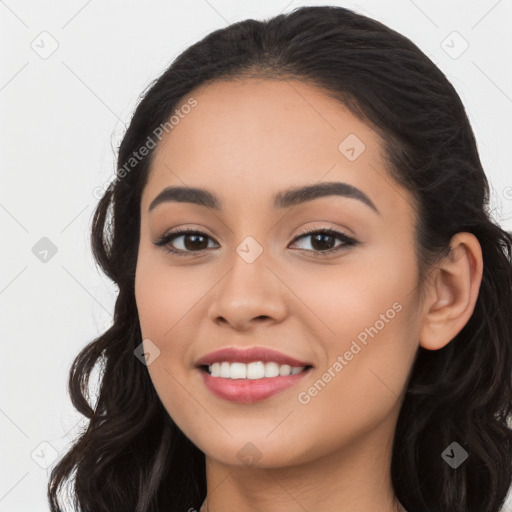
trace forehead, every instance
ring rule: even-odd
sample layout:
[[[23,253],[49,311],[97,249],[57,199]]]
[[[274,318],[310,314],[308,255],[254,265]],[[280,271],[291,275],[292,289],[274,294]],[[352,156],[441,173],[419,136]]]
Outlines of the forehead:
[[[183,105],[192,96],[197,102],[162,139],[156,148],[151,171],[143,199],[146,206],[161,189],[169,185],[181,185],[207,188],[226,198],[226,202],[242,207],[249,202],[263,206],[273,198],[276,190],[326,181],[342,181],[364,190],[371,197],[379,197],[379,202],[394,204],[397,186],[387,174],[382,139],[373,129],[351,113],[345,106],[318,87],[296,80],[245,79],[238,81],[215,82],[199,87],[181,101]]]
[[[318,164],[321,159],[335,163],[341,155],[339,146],[348,135],[353,134],[359,139],[359,151],[365,145],[364,158],[372,157],[378,161],[381,141],[373,130],[349,112],[345,106],[329,96],[321,89],[297,80],[279,80],[248,79],[241,81],[217,82],[200,87],[190,94],[197,100],[197,106],[181,119],[163,139],[156,151],[156,158],[172,154],[174,159],[184,156],[191,167],[197,162],[215,158],[218,162],[217,169],[243,165],[243,170],[250,172],[257,169],[261,173],[268,169],[273,171],[276,166],[286,161],[302,161],[305,168],[311,163]],[[250,155],[252,164],[247,161]]]

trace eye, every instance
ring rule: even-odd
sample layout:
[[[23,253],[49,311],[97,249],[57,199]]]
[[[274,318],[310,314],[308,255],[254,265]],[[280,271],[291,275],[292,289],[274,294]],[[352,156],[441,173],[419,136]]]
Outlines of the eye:
[[[174,231],[163,235],[154,243],[158,246],[163,247],[167,252],[181,256],[184,255],[190,255],[190,253],[199,252],[203,249],[208,248],[208,239],[212,239],[206,234],[200,231],[187,229],[177,229]],[[171,243],[180,238],[183,238],[181,245],[184,249],[174,247]]]
[[[348,247],[356,245],[358,242],[354,239],[346,235],[345,234],[329,228],[323,228],[310,231],[296,238],[294,241],[308,238],[312,239],[309,245],[313,246],[313,251],[320,256],[323,256],[347,249]],[[341,240],[341,243],[333,247],[331,246],[335,239]],[[301,249],[306,250],[311,251],[308,249]]]
[[[163,247],[168,253],[179,256],[190,256],[203,251],[208,248],[208,240],[213,240],[210,236],[203,232],[195,230],[185,229],[177,229],[172,232],[167,233],[162,236],[154,243],[156,246]],[[324,228],[307,232],[294,239],[294,242],[303,239],[310,238],[312,249],[299,249],[315,253],[320,256],[331,254],[346,249],[359,243],[354,239],[338,231],[328,228]],[[336,238],[342,242],[334,247],[330,247]],[[178,248],[173,244],[179,239],[183,239],[179,245],[183,248]]]

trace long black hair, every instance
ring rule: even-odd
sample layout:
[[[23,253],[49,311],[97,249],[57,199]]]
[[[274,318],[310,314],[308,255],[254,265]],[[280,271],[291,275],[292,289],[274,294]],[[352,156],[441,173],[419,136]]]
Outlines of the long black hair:
[[[284,80],[294,78],[321,87],[383,136],[390,176],[413,194],[417,204],[416,244],[421,276],[447,253],[452,235],[464,231],[475,234],[481,246],[484,264],[482,282],[473,314],[457,336],[441,350],[430,351],[419,347],[399,416],[393,446],[391,476],[396,496],[408,510],[416,512],[499,512],[512,480],[512,433],[510,427],[512,400],[512,237],[490,218],[489,186],[478,155],[474,134],[458,94],[442,72],[407,38],[376,21],[343,7],[302,7],[264,21],[246,20],[215,31],[185,50],[147,90],[136,109],[118,151],[118,174],[98,203],[92,222],[92,249],[98,264],[119,289],[112,326],[77,355],[69,375],[70,396],[76,409],[90,420],[87,427],[53,469],[47,489],[52,512],[62,511],[59,492],[70,480],[74,507],[82,512],[148,512],[198,509],[206,494],[205,455],[180,431],[159,400],[146,368],[133,353],[142,340],[134,294],[134,284],[140,229],[140,199],[150,171],[152,151],[134,161],[134,155],[175,115],[176,107],[191,98],[195,88],[213,81],[254,77]],[[440,454],[454,441],[468,453],[468,458],[456,469],[447,464]],[[97,402],[93,405],[88,394],[88,379],[96,364],[102,370]]]

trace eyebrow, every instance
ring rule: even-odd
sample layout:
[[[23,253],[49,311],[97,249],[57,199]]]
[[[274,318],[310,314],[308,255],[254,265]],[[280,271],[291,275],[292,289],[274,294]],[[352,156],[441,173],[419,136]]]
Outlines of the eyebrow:
[[[319,198],[331,196],[340,196],[355,199],[360,201],[368,206],[380,215],[379,211],[375,205],[365,193],[356,187],[347,183],[339,182],[325,182],[307,186],[291,188],[277,193],[274,198],[273,209],[282,209]],[[222,209],[222,200],[217,196],[211,192],[205,189],[195,187],[179,186],[169,186],[164,189],[154,198],[149,206],[148,211],[152,211],[157,205],[167,202],[176,202],[191,203],[207,207],[218,211]]]

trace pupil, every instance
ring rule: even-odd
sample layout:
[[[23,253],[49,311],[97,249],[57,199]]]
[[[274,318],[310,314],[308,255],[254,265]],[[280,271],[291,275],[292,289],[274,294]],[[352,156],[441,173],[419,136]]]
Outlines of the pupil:
[[[318,234],[311,237],[313,238],[312,245],[314,249],[319,250],[327,250],[332,248],[331,243],[327,243],[328,246],[326,246],[326,239],[330,242],[332,242],[334,237],[331,235]],[[319,246],[318,245],[318,241],[319,243],[320,241]]]
[[[184,240],[184,244],[187,250],[197,250],[208,247],[207,246],[207,242],[205,246],[204,241],[207,239],[201,235],[194,234],[190,234],[185,236]],[[203,243],[201,246],[201,243],[197,244],[197,239],[203,239]],[[193,239],[192,245],[190,248],[190,244],[187,244],[187,241]]]

